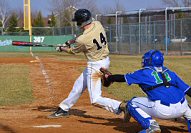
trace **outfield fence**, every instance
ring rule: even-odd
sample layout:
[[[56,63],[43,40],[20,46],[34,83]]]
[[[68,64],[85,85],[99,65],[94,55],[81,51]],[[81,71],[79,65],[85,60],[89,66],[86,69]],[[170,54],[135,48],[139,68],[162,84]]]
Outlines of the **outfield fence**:
[[[162,51],[167,54],[177,54],[181,55],[186,54],[191,54],[191,17],[186,19],[178,19],[166,21],[146,21],[141,23],[119,24],[108,25],[104,25],[105,29],[106,29],[109,46],[111,53],[122,54],[131,54],[129,55],[138,54],[142,54],[146,51],[150,49],[158,49]],[[35,38],[48,37],[46,36],[58,37],[55,39],[51,39],[51,43],[55,42],[57,44],[57,40],[63,40],[58,38],[63,38],[63,36],[79,34],[79,30],[75,27],[65,27],[61,28],[51,27],[33,27],[32,31]],[[22,36],[26,36],[26,32],[22,33],[8,33],[4,32],[0,38],[6,38],[7,35],[16,36],[22,38]],[[68,38],[64,39],[65,40]]]
[[[149,22],[144,22],[139,24],[135,23],[126,25],[111,25],[107,26],[107,31],[108,39],[110,43],[110,49],[112,53],[125,54],[141,54],[150,49],[158,49],[168,53],[166,54],[172,53],[181,54],[187,54],[191,53],[191,19],[181,19],[177,20],[173,20],[169,21],[166,25],[165,21]],[[168,37],[166,41],[166,36],[165,32],[167,27],[168,29]]]
[[[0,36],[0,51],[3,52],[27,52],[31,50],[36,51],[55,51],[55,48],[53,47],[28,47],[16,46],[12,46],[12,41],[25,41],[29,42],[30,41],[30,37],[28,36],[13,36],[3,35],[5,36]],[[73,35],[69,35],[55,36],[45,36],[41,35],[43,36],[32,36],[32,42],[39,43],[41,43],[45,45],[50,45],[48,44],[55,45],[62,44],[68,40],[74,38]]]

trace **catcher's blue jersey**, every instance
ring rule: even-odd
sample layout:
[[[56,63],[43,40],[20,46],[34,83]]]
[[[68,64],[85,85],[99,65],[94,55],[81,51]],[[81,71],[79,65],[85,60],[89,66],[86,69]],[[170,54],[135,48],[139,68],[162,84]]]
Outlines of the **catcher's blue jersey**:
[[[162,69],[167,81],[171,84],[170,85],[169,87],[166,87],[163,85],[151,90],[148,90],[149,87],[152,87],[163,83],[163,79],[161,73],[157,72],[154,67],[145,67],[145,68],[138,70],[132,73],[128,73],[125,75],[125,79],[128,84],[129,85],[134,84],[138,84],[141,88],[147,95],[149,99],[153,101],[158,100],[160,100],[168,104],[172,103],[173,104],[179,102],[185,95],[185,93],[190,87],[175,73],[164,67]]]

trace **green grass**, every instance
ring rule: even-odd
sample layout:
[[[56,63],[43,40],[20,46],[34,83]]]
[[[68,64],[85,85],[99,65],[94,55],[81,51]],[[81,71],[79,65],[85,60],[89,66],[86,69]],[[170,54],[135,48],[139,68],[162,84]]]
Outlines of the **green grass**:
[[[28,103],[32,102],[33,98],[32,93],[32,86],[29,77],[29,67],[26,65],[5,64],[4,64],[1,64],[0,67],[0,105],[16,105]]]
[[[127,73],[132,72],[141,68],[141,64],[142,60],[141,56],[137,56],[119,55],[110,55],[111,63],[109,70],[114,74],[123,74]],[[190,65],[191,63],[191,56],[181,56],[177,57],[173,56],[165,56],[165,63],[164,61],[165,66],[174,71],[187,83],[190,85],[191,85],[190,75],[191,73]],[[129,86],[125,83],[114,83],[108,88],[104,88],[107,92],[113,95],[119,99],[123,100],[127,99],[131,99],[134,96],[145,96],[145,95],[137,85],[133,85]],[[63,61],[70,60],[79,60],[86,61],[86,60],[82,54],[78,55],[69,55],[61,53],[57,54],[54,54],[55,58],[56,58]],[[80,71],[84,70],[83,68],[81,69],[78,70]]]
[[[141,68],[141,64],[142,60],[141,56],[137,56],[119,55],[110,55],[111,63],[109,70],[114,74],[123,74],[127,73],[132,72]],[[174,71],[187,83],[190,85],[191,85],[190,75],[191,73],[190,65],[191,63],[191,56],[181,56],[177,57],[173,56],[165,56],[165,63],[164,61],[165,66]],[[133,85],[129,86],[125,83],[114,83],[108,88],[104,88],[107,92],[113,95],[117,98],[121,100],[130,99],[135,96],[145,96],[145,95],[137,85]],[[78,60],[86,61],[86,60],[82,54],[78,55],[71,55],[60,53],[51,53],[53,54],[49,54],[49,56],[56,58],[60,60],[65,61],[71,60],[73,61]],[[83,71],[84,69],[84,67],[79,67],[78,71]],[[39,56],[43,57],[45,56],[41,53],[40,55],[38,52]],[[48,55],[46,54],[45,54],[46,56]],[[189,97],[190,101],[191,101],[191,100]]]
[[[125,74],[131,72],[132,72],[141,68],[141,56],[136,56],[118,55],[112,55],[110,56],[111,62],[110,68],[109,70],[114,74]],[[118,99],[123,100],[130,99],[134,96],[144,96],[144,94],[139,88],[137,85],[128,86],[126,83],[114,83],[107,89],[108,88],[103,88],[105,89],[111,94],[118,98]]]
[[[4,57],[8,58],[11,57],[9,58],[16,57],[20,57],[18,58],[25,57],[31,57],[30,53],[28,52],[23,53],[19,52],[13,52],[15,53],[11,52],[0,52],[0,58]]]
[[[123,74],[134,71],[141,68],[141,56],[135,56],[117,55],[111,55],[111,62],[110,69],[113,74]],[[174,71],[188,84],[191,85],[191,78],[190,80],[191,68],[190,66],[191,62],[191,57],[189,56],[182,56],[178,57],[168,56],[166,57],[165,58],[165,63],[164,61],[165,66]],[[107,89],[105,88],[109,93],[113,95],[122,100],[129,99],[133,97],[134,96],[143,96],[145,95],[140,89],[137,85],[127,86],[127,84],[125,83],[114,83]],[[188,99],[190,101],[191,101],[189,97]]]
[[[0,105],[11,105],[27,103],[32,102],[33,99],[32,94],[32,86],[30,82],[29,75],[29,70],[30,68],[26,65],[10,65],[4,64],[0,66]],[[109,70],[114,74],[123,74],[127,73],[132,72],[141,68],[141,60],[142,62],[141,56],[116,55],[110,55],[111,63]],[[165,56],[165,63],[164,61],[165,66],[174,71],[187,83],[191,86],[191,78],[190,80],[191,68],[190,66],[191,62],[191,56]],[[108,88],[102,88],[117,98],[121,100],[130,99],[135,96],[143,96],[145,95],[137,85],[127,86],[127,83],[114,83]],[[37,52],[33,54],[43,58],[55,58],[62,61],[82,61],[87,62],[83,54],[71,55],[63,53],[51,52],[48,53],[44,52]],[[0,53],[0,57],[31,57],[30,53]],[[78,71],[82,72],[85,68],[82,66],[78,68]],[[187,99],[191,102],[190,98]]]

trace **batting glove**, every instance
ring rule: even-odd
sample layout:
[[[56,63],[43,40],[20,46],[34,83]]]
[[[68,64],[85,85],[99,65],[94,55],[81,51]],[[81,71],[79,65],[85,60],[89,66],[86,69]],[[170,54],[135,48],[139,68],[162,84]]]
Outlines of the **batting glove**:
[[[56,49],[57,52],[62,52],[62,51],[61,47],[63,46],[60,46],[56,47]]]

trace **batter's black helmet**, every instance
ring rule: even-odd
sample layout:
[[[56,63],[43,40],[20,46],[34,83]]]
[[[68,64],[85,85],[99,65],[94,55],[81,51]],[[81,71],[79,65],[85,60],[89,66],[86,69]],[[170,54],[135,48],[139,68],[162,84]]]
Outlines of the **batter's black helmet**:
[[[83,27],[84,26],[92,22],[91,12],[89,10],[85,9],[79,9],[75,12],[74,16],[75,17],[71,20],[77,22],[77,26]]]

